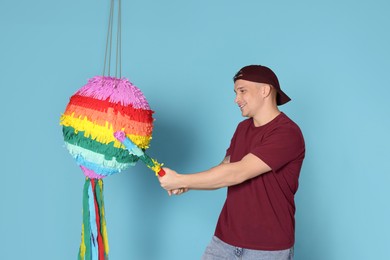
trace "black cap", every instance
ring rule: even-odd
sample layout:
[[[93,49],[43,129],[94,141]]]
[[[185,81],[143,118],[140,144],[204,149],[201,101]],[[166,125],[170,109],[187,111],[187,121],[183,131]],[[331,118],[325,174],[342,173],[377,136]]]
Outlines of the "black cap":
[[[278,79],[276,75],[270,68],[260,65],[250,65],[242,68],[237,72],[233,78],[234,82],[239,79],[260,83],[269,84],[273,86],[277,91],[277,105],[282,105],[292,100],[281,90]]]

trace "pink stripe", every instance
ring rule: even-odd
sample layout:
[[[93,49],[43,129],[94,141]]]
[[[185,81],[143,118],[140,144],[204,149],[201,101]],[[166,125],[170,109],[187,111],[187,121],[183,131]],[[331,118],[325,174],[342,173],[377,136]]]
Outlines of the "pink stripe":
[[[80,166],[80,167],[84,173],[84,175],[92,179],[101,179],[105,177],[106,176],[99,175],[94,172],[94,171],[87,168],[81,165]]]
[[[114,77],[95,76],[89,80],[87,84],[77,91],[76,94],[101,100],[108,100],[113,103],[118,103],[124,106],[127,106],[131,104],[134,108],[141,109],[150,110],[149,104],[140,89],[131,83],[128,79],[124,78],[119,79]]]

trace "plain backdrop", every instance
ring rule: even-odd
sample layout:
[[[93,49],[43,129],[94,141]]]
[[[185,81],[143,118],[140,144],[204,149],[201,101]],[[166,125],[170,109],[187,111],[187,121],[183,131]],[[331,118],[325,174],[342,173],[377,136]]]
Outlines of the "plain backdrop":
[[[122,74],[142,90],[155,114],[155,125],[149,155],[182,173],[190,173],[210,168],[222,160],[236,126],[243,119],[234,101],[232,76],[240,67],[250,64],[262,64],[270,67],[277,73],[282,87],[293,101],[279,108],[300,125],[305,137],[307,151],[296,196],[296,231],[295,260],[345,260],[390,259],[389,155],[390,109],[389,103],[390,39],[390,2],[385,0],[271,1],[191,0],[177,1],[124,0],[122,4]],[[109,7],[109,0],[70,0],[66,1],[30,0],[8,1],[0,0],[0,41],[1,135],[0,240],[1,260],[16,259],[63,260],[76,259],[80,241],[83,176],[80,169],[64,147],[59,118],[72,94],[94,76],[102,74]],[[123,172],[105,179],[105,203],[111,260],[166,260],[199,259],[211,238],[226,195],[226,189],[211,191],[191,191],[179,197],[169,197],[160,187],[153,173],[141,163]]]

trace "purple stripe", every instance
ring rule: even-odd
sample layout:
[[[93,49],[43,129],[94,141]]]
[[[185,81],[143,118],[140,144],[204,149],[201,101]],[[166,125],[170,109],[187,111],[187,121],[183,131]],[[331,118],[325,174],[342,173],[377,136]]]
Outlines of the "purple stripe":
[[[127,106],[131,104],[134,108],[141,109],[150,110],[149,104],[141,91],[127,79],[125,78],[118,79],[114,77],[109,77],[95,76],[89,80],[87,84],[77,91],[76,94],[101,100],[108,100],[113,103],[118,103],[124,106]]]

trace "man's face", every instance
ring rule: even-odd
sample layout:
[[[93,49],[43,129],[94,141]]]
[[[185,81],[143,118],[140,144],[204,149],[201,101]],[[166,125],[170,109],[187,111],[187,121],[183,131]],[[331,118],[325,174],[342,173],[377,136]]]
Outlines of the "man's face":
[[[264,84],[239,79],[235,81],[234,87],[234,91],[236,94],[235,102],[239,107],[243,117],[253,117],[259,110],[263,106],[263,101],[261,93],[261,89]]]

